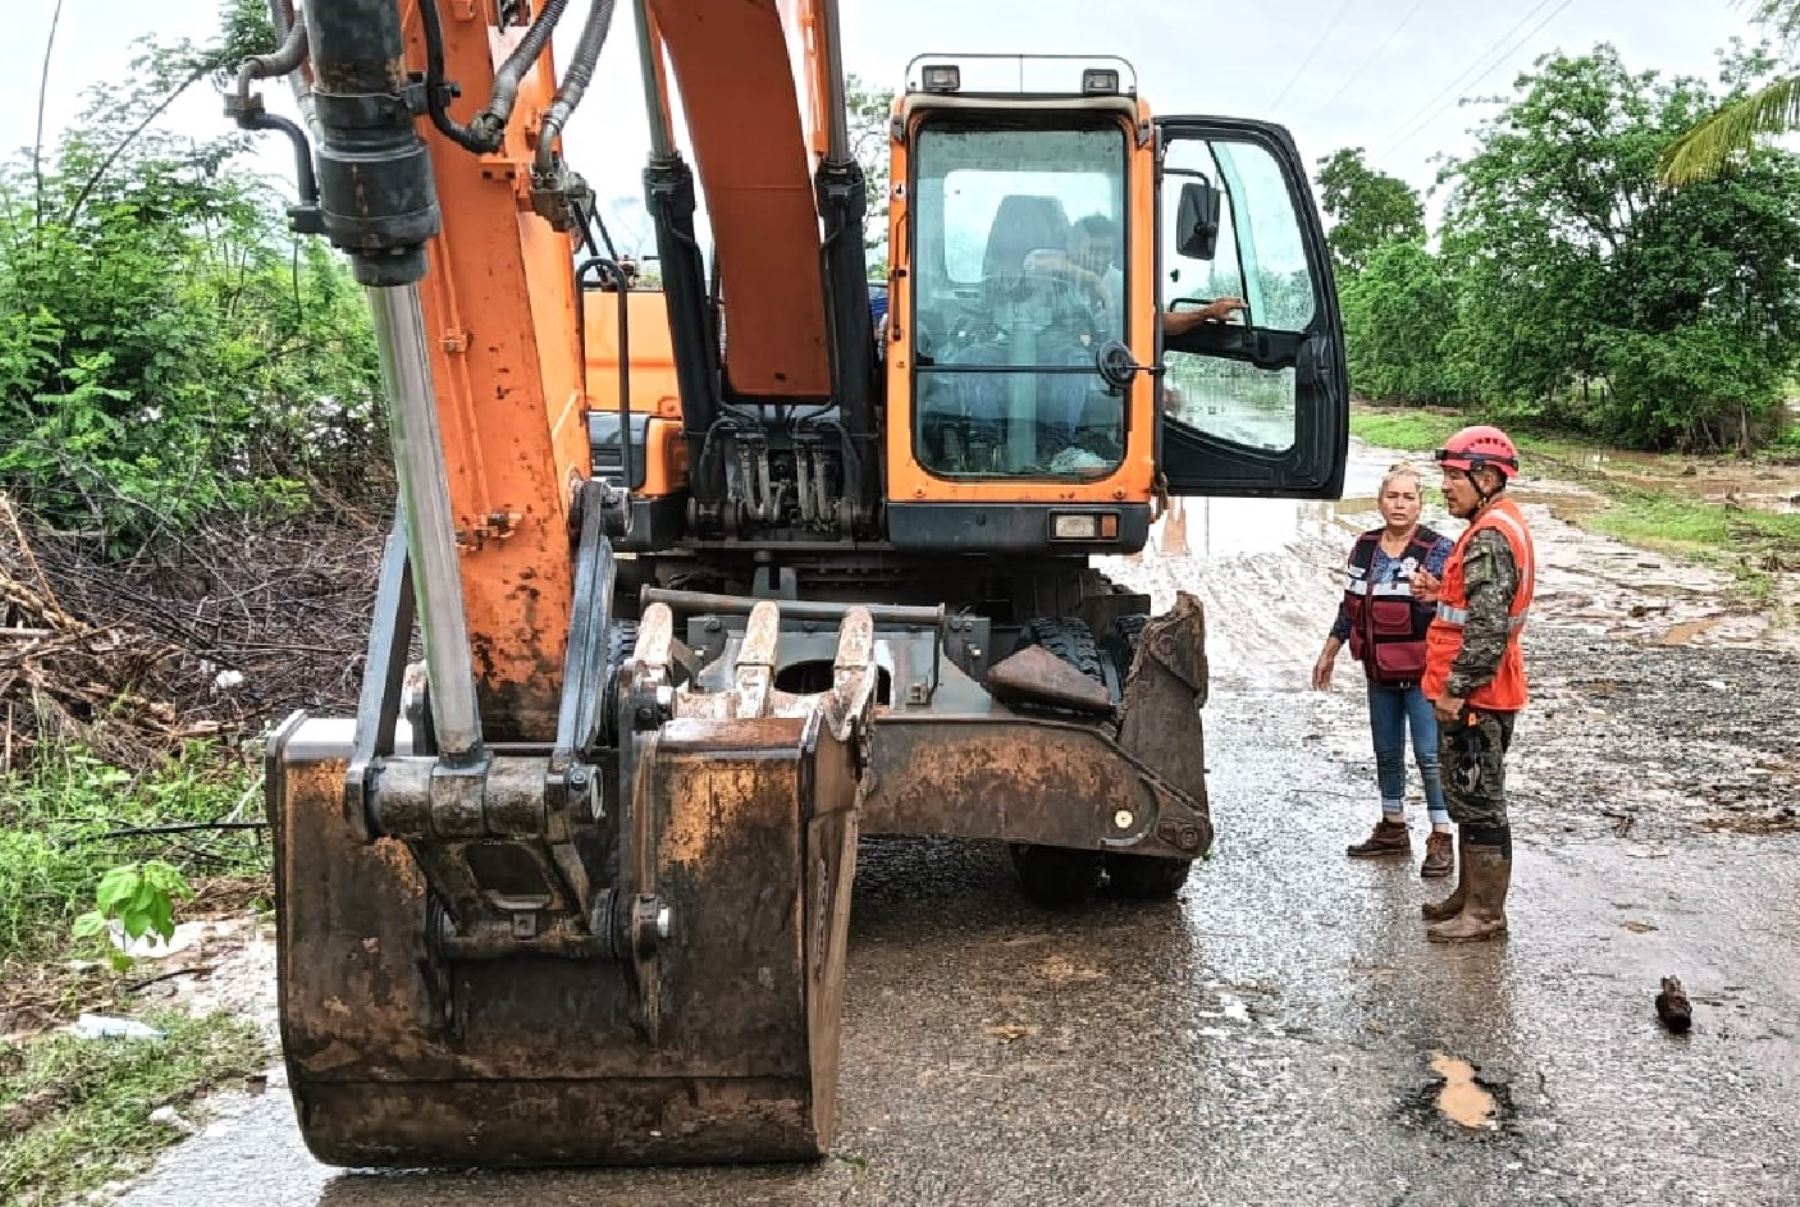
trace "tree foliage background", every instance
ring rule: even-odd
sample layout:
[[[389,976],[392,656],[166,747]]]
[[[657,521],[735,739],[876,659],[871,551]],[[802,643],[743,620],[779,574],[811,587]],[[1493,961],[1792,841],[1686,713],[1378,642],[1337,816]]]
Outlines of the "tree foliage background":
[[[1494,416],[1575,429],[1638,447],[1747,450],[1778,435],[1800,357],[1800,157],[1771,146],[1747,148],[1715,178],[1672,190],[1659,180],[1659,162],[1670,144],[1728,97],[1748,90],[1775,65],[1763,50],[1735,46],[1723,56],[1720,85],[1629,70],[1614,48],[1604,44],[1583,55],[1547,55],[1517,79],[1513,92],[1475,131],[1475,152],[1444,167],[1439,179],[1448,196],[1434,247],[1406,217],[1421,211],[1409,186],[1368,167],[1354,149],[1321,160],[1321,199],[1332,217],[1354,385],[1368,397],[1412,403],[1475,404]]]
[[[0,165],[0,432],[0,484],[37,516],[63,529],[96,535],[113,553],[130,553],[163,533],[178,533],[220,509],[290,508],[305,502],[309,483],[355,493],[379,439],[378,374],[364,302],[344,266],[321,243],[288,234],[280,191],[242,166],[247,142],[221,120],[218,137],[195,140],[160,131],[155,120],[189,90],[223,82],[246,53],[270,49],[275,39],[261,4],[239,0],[227,6],[213,46],[144,44],[127,78],[92,87],[83,115],[53,145],[23,148]]]

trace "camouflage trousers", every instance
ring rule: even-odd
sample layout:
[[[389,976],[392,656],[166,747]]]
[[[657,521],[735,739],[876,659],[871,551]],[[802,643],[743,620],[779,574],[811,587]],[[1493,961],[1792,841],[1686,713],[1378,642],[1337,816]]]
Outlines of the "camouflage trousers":
[[[1506,830],[1509,825],[1505,788],[1504,757],[1511,743],[1517,713],[1465,711],[1464,718],[1453,724],[1440,724],[1440,755],[1444,791],[1449,815],[1473,837],[1479,834]]]

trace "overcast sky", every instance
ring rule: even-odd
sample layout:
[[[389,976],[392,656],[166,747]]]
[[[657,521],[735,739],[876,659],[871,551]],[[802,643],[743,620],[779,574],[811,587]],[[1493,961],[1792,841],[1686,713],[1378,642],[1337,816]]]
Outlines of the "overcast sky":
[[[1205,112],[1272,118],[1288,125],[1310,162],[1345,144],[1365,146],[1374,164],[1427,189],[1435,177],[1434,157],[1465,151],[1477,111],[1455,103],[1461,97],[1499,93],[1535,56],[1552,50],[1582,51],[1603,40],[1617,44],[1629,67],[1716,77],[1715,51],[1735,35],[1755,38],[1744,0],[1296,0],[1258,5],[1200,0],[902,0],[842,0],[846,68],[874,85],[898,85],[908,58],[927,51],[1111,52],[1135,63],[1142,92],[1158,113]],[[217,20],[214,0],[64,0],[45,108],[51,132],[79,113],[83,89],[122,71],[139,36],[209,38]],[[631,23],[622,2],[597,83],[567,136],[570,157],[603,198],[635,197],[647,145]],[[0,44],[0,149],[32,143],[41,65],[53,0],[12,0],[8,35]],[[169,125],[199,133],[224,125],[216,97],[207,91],[170,112]],[[273,144],[262,161],[279,171],[284,152]],[[573,31],[587,7],[578,0],[564,22]]]

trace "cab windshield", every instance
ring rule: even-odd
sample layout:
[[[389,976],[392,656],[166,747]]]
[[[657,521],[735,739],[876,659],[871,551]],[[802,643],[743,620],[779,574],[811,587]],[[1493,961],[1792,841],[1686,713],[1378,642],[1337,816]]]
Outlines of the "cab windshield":
[[[1127,149],[1124,131],[1111,123],[1084,129],[927,127],[916,140],[913,190],[915,421],[915,452],[926,470],[945,476],[1083,479],[1104,476],[1119,465],[1124,455],[1124,397],[1108,393],[1095,368],[1095,352],[1107,339],[1125,339],[1124,197]]]

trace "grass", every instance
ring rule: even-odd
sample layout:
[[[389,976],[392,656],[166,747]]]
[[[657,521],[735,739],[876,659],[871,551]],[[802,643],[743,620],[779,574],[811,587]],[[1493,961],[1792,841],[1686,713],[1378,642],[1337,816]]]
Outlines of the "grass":
[[[1633,545],[1720,566],[1735,575],[1743,600],[1762,608],[1775,600],[1776,573],[1800,567],[1800,516],[1733,507],[1683,495],[1676,485],[1688,458],[1632,455],[1622,466],[1639,479],[1669,478],[1670,490],[1648,489],[1618,481],[1590,465],[1595,454],[1621,455],[1603,445],[1578,439],[1514,433],[1526,461],[1553,462],[1558,476],[1582,479],[1607,501],[1602,509],[1570,515],[1571,522]],[[1350,432],[1370,444],[1413,451],[1436,448],[1469,421],[1462,415],[1438,411],[1369,409],[1353,409]]]
[[[1471,418],[1461,413],[1419,409],[1372,409],[1357,407],[1352,410],[1349,429],[1354,436],[1372,445],[1421,453],[1444,446],[1449,437],[1471,423]],[[1616,452],[1601,444],[1576,437],[1545,435],[1515,428],[1508,428],[1526,461],[1555,462],[1563,476],[1590,476],[1583,466],[1595,454]],[[1680,471],[1673,458],[1667,472],[1673,474]],[[1639,466],[1653,471],[1656,464],[1652,461]]]
[[[1645,491],[1621,489],[1609,492],[1609,507],[1579,520],[1583,525],[1634,545],[1724,566],[1738,578],[1741,591],[1751,602],[1766,604],[1774,597],[1774,573],[1800,567],[1800,515],[1763,512]]]
[[[270,1058],[266,1043],[253,1024],[219,1014],[201,1018],[163,1013],[143,1020],[167,1033],[161,1040],[83,1039],[63,1033],[18,1043],[0,1042],[0,1202],[45,1205],[65,1202],[140,1168],[155,1151],[181,1137],[181,1130],[150,1118],[159,1107],[187,1104],[202,1092],[238,1081],[261,1070]]]
[[[178,865],[188,876],[265,874],[268,864],[266,845],[256,831],[170,835],[122,835],[118,832],[157,824],[219,821],[256,790],[255,770],[216,744],[190,743],[151,770],[134,775],[73,746],[39,746],[29,770],[0,776],[0,980],[15,961],[39,959],[64,950],[73,918],[93,906],[97,882],[111,868],[136,859],[158,857]]]
[[[1467,423],[1466,418],[1433,411],[1415,410],[1388,410],[1376,411],[1354,408],[1350,420],[1350,433],[1367,443],[1380,447],[1412,451],[1423,451],[1441,447],[1447,439]]]

